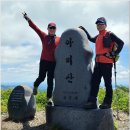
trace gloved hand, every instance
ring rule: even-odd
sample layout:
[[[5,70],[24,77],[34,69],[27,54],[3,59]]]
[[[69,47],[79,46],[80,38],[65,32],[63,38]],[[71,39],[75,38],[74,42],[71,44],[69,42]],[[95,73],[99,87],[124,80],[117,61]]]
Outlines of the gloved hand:
[[[24,18],[28,21],[31,19],[28,17],[26,12],[25,12],[23,13],[22,13]]]
[[[79,26],[79,28],[83,30],[86,34],[88,34],[87,30],[82,26]]]
[[[118,55],[114,52],[116,51],[111,51],[113,52],[108,52],[106,55],[107,57],[112,58],[116,57]]]
[[[82,26],[77,27],[81,29],[85,31],[87,30]]]

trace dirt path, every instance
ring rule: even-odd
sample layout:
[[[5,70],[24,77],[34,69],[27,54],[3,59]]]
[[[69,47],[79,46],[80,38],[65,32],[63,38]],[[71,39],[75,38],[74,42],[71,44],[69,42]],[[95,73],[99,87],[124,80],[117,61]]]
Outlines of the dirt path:
[[[21,123],[17,123],[10,121],[7,120],[8,116],[7,113],[1,115],[1,130],[51,130],[49,129],[48,129],[45,123],[46,123],[45,116],[45,112],[43,111],[39,111],[41,112],[37,112],[35,117],[34,119],[27,122]],[[116,121],[118,122],[119,130],[129,130],[128,126],[129,122],[128,118],[129,118],[128,114],[126,114],[122,112],[120,112],[119,115],[121,120],[120,121]],[[114,115],[116,114],[114,111]],[[115,121],[115,118],[114,119]]]
[[[9,122],[7,118],[9,116],[6,114],[2,114],[2,119],[1,119],[2,121],[1,126],[1,130],[45,130],[46,127],[45,122],[46,124],[45,116],[45,112],[43,111],[39,111],[41,112],[36,112],[35,118],[32,120],[22,123],[16,123],[9,120]]]
[[[119,114],[119,116],[120,120],[116,120],[115,116],[116,118],[115,114],[116,116],[116,112],[114,111],[113,113],[114,117],[114,121],[116,121],[118,125],[118,130],[130,130],[129,127],[129,115],[120,111]]]

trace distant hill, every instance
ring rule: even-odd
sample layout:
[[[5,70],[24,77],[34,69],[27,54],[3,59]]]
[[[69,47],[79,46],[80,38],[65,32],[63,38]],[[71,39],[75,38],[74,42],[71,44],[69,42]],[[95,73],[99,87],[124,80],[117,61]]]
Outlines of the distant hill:
[[[19,85],[23,85],[28,86],[32,88],[33,88],[33,82],[25,82],[17,83],[13,82],[15,83],[2,83],[1,85],[1,89],[4,90],[11,88],[13,89],[14,88]],[[43,83],[39,86],[39,90],[44,91],[46,91],[46,86],[48,86],[44,83]]]
[[[10,88],[14,88],[14,86],[6,85],[1,85],[1,89],[4,90]]]

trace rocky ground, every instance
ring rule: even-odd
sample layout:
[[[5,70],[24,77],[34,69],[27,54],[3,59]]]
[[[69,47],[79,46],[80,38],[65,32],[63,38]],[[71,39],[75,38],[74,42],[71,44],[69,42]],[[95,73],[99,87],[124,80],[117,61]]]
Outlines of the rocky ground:
[[[1,130],[52,130],[52,129],[47,127],[45,117],[45,111],[39,111],[38,113],[37,111],[35,118],[29,121],[23,122],[24,123],[18,122],[16,123],[9,120],[8,119],[8,114],[6,113],[1,115]],[[121,112],[119,114],[120,120],[117,120],[118,125],[119,129],[117,130],[129,130],[129,118],[128,114]],[[115,118],[116,112],[113,112],[114,120],[116,120]]]

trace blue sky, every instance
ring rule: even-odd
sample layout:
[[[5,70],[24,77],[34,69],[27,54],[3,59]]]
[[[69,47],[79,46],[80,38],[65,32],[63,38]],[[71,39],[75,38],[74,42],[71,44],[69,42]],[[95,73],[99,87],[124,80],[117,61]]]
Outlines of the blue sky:
[[[120,55],[120,59],[117,63],[117,80],[118,84],[129,85],[129,2],[126,1],[122,2],[117,1],[111,2],[106,1],[102,2],[90,1],[68,1],[62,0],[64,1],[56,0],[30,0],[26,1],[22,0],[17,1],[17,0],[12,1],[8,0],[2,0],[1,3],[1,63],[1,83],[4,84],[15,82],[17,83],[28,82],[34,82],[38,75],[39,62],[41,51],[41,43],[40,39],[36,33],[29,27],[27,22],[23,19],[22,12],[26,11],[32,20],[39,28],[45,32],[47,32],[47,27],[48,23],[53,21],[57,23],[57,35],[61,36],[62,32],[69,28],[76,28],[81,25],[85,27],[92,36],[98,35],[98,31],[96,29],[95,22],[97,18],[102,16],[107,19],[107,29],[115,34],[123,40],[125,44],[123,49]],[[92,49],[95,51],[94,43],[89,42]],[[46,79],[44,83],[46,85]]]

